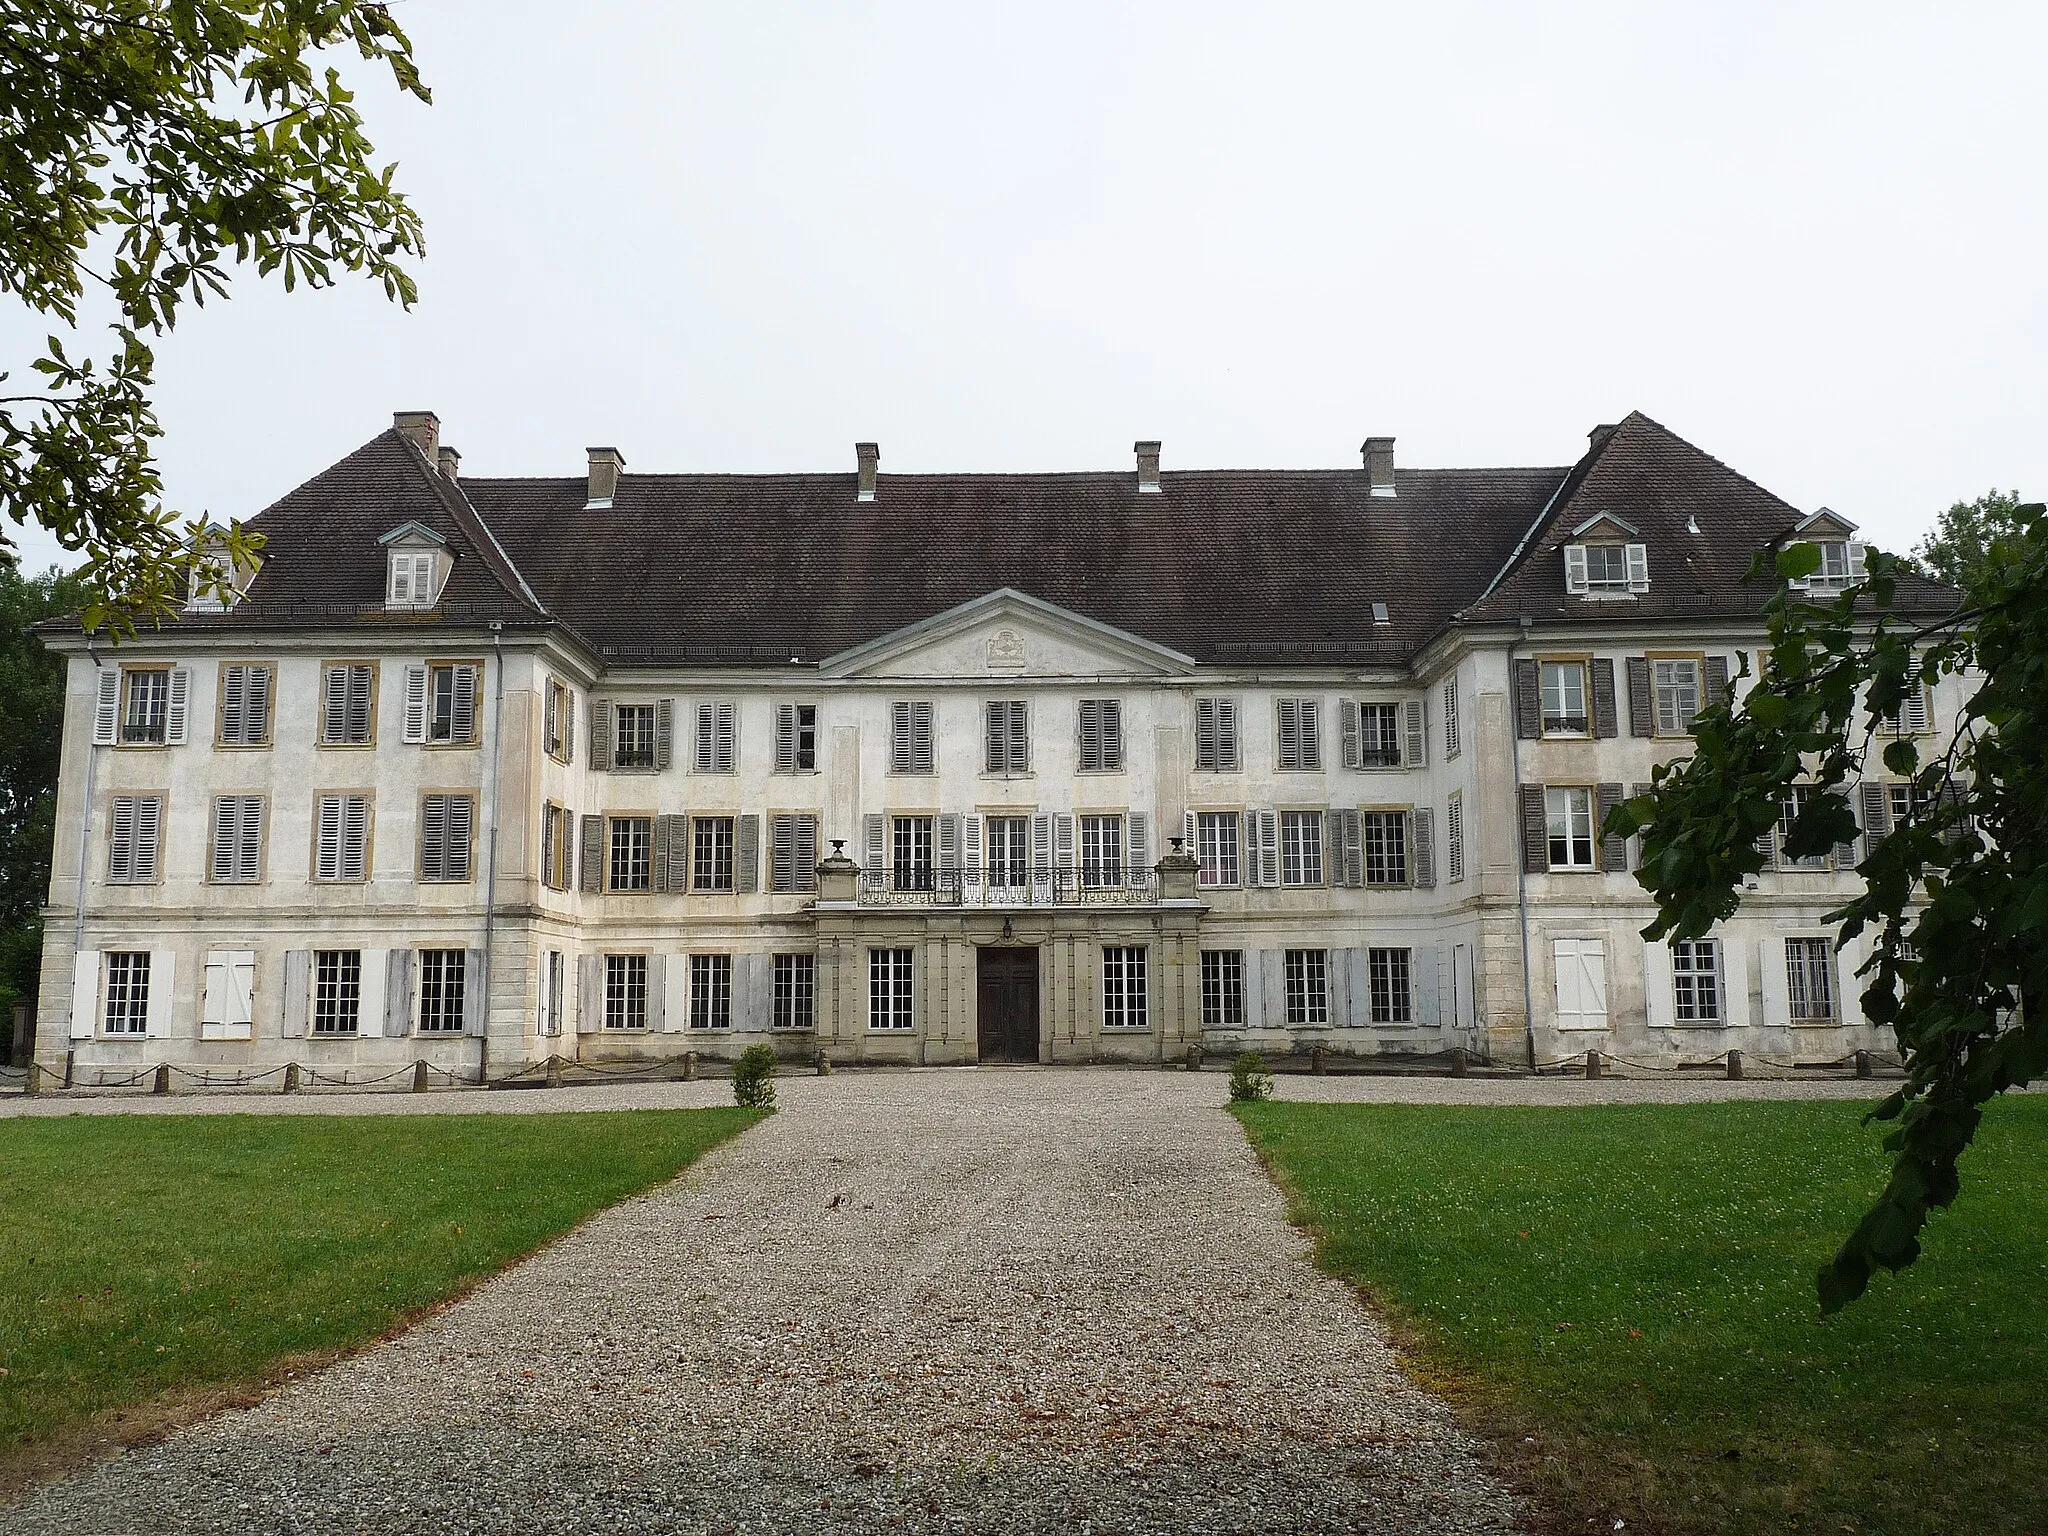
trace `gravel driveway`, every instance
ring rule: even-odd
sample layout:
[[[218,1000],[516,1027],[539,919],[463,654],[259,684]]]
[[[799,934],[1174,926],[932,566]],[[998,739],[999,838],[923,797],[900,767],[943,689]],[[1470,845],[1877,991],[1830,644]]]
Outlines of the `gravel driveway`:
[[[47,1488],[0,1518],[6,1531],[471,1532],[1195,1532],[1515,1531],[1520,1512],[1437,1404],[1404,1381],[1383,1333],[1341,1285],[1319,1276],[1234,1122],[1220,1112],[1217,1077],[1025,1068],[786,1080],[783,1110],[660,1191],[613,1209],[412,1333],[270,1398]]]

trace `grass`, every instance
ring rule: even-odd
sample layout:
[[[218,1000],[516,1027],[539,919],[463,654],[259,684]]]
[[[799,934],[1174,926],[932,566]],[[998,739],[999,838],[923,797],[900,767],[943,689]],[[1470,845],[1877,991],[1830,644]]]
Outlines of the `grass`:
[[[1751,1533],[1796,1531],[1899,1536],[2048,1529],[2048,1096],[1994,1103],[1965,1165],[1963,1198],[1930,1224],[1921,1261],[1833,1319],[1819,1318],[1812,1277],[1881,1184],[1887,1162],[1857,1103],[1771,1102],[1552,1109],[1256,1104],[1236,1111],[1316,1237],[1322,1266],[1362,1287],[1404,1334],[1416,1374],[1498,1445],[1509,1469],[1530,1481],[1552,1529]]]
[[[671,1177],[711,1147],[760,1118],[753,1110],[711,1109],[606,1113],[395,1116],[86,1116],[0,1120],[0,1485],[24,1481],[102,1443],[135,1441],[194,1413],[243,1396],[286,1370],[376,1341],[618,1200]]]

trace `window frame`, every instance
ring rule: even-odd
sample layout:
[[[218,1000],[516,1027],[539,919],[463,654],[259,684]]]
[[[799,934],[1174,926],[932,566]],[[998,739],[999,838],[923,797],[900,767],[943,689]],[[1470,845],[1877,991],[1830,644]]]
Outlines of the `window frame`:
[[[937,712],[932,699],[891,699],[889,703],[890,723],[888,772],[890,776],[930,778],[937,772]],[[920,720],[922,724],[922,738],[920,742]]]
[[[360,751],[377,747],[381,692],[381,668],[377,659],[330,659],[322,659],[319,665],[319,693],[317,707],[315,748]],[[329,674],[336,669],[367,669],[366,734],[361,740],[328,736],[328,720]]]
[[[147,950],[109,950],[103,952],[101,963],[101,997],[99,1033],[110,1038],[137,1038],[146,1036],[153,975],[151,952]],[[116,962],[124,973],[120,992],[121,1024],[115,1027]]]
[[[732,994],[733,990],[733,955],[727,951],[689,953],[688,1031],[731,1033],[733,1026]]]
[[[1787,935],[1784,940],[1784,956],[1788,1024],[1793,1027],[1835,1027],[1843,1022],[1839,980],[1835,971],[1835,942],[1833,938],[1808,935]],[[1824,997],[1826,1013],[1811,1012],[1811,983],[1816,980]],[[1802,958],[1794,960],[1794,946],[1799,946]],[[1802,1001],[1808,1005],[1808,1011],[1798,1011]]]
[[[1124,814],[1117,812],[1091,811],[1075,815],[1076,878],[1079,889],[1096,890],[1115,889],[1126,883],[1128,840]],[[1090,852],[1091,840],[1095,848]]]
[[[1651,652],[1645,656],[1650,672],[1653,736],[1659,738],[1681,738],[1691,736],[1694,722],[1707,705],[1704,652]],[[1660,680],[1660,668],[1688,664],[1692,670],[1693,709],[1679,725],[1667,726],[1664,694],[1665,686]]]
[[[771,772],[785,776],[818,773],[818,705],[815,701],[779,700],[775,704],[776,732],[775,755]],[[785,709],[789,711],[790,738],[789,767],[783,767],[781,746],[782,713]]]
[[[869,991],[868,1028],[871,1033],[899,1036],[914,1032],[916,1028],[916,951],[914,946],[869,945]]]
[[[657,701],[613,700],[606,701],[612,713],[610,723],[610,770],[618,772],[659,772],[659,706]],[[625,745],[628,734],[624,727],[628,711],[632,713],[636,723],[632,734],[636,746],[630,759],[626,756]],[[645,716],[644,753],[640,747],[641,733],[638,722]]]
[[[1409,807],[1361,807],[1361,876],[1364,887],[1370,889],[1406,889],[1412,887],[1414,864],[1409,836],[1411,812]],[[1375,862],[1382,869],[1382,878],[1374,879]]]
[[[1243,1028],[1248,1020],[1243,949],[1203,949],[1199,954],[1202,1026],[1206,1029]]]
[[[1031,816],[1004,809],[983,814],[983,870],[986,889],[1011,891],[1028,889],[1033,879],[1031,844]],[[1006,845],[998,856],[999,835]]]
[[[214,747],[218,750],[239,751],[271,749],[274,744],[277,697],[277,663],[262,661],[223,661],[218,664],[216,682]],[[261,738],[257,740],[229,740],[225,733],[225,705],[228,691],[227,680],[230,670],[238,668],[250,673],[260,671],[267,674],[263,728]],[[246,713],[246,683],[244,708]]]
[[[1818,791],[1819,786],[1803,783],[1784,786],[1778,793],[1778,819],[1773,847],[1775,867],[1782,872],[1805,873],[1825,873],[1831,868],[1832,851],[1794,858],[1786,853],[1785,844],[1789,831]]]
[[[1546,819],[1546,841],[1550,872],[1599,872],[1599,832],[1596,822],[1597,791],[1595,786],[1545,783],[1544,787]],[[1570,857],[1577,842],[1575,827],[1576,805],[1573,796],[1584,796],[1586,830],[1584,841],[1586,856],[1583,861]],[[1565,858],[1558,855],[1557,815],[1553,798],[1558,796],[1565,796]]]
[[[816,1032],[816,956],[813,951],[775,952],[771,958],[771,1006],[770,1029],[774,1032]]]
[[[1415,1024],[1414,989],[1414,957],[1412,948],[1405,946],[1374,946],[1368,948],[1368,1019],[1373,1025],[1387,1027],[1409,1026]]]
[[[688,888],[691,894],[732,894],[737,892],[737,834],[739,818],[735,812],[691,814],[689,820],[690,871]]]
[[[887,852],[891,892],[929,893],[937,889],[937,816],[931,812],[891,812],[887,824]],[[907,844],[908,856],[904,857],[898,851]],[[921,840],[923,857],[919,858]]]
[[[1539,729],[1541,739],[1590,739],[1592,732],[1590,701],[1590,656],[1564,656],[1537,657]],[[1566,712],[1569,690],[1563,684],[1567,671],[1576,673],[1580,713],[1574,716]],[[1559,673],[1558,714],[1551,713],[1550,674],[1554,668]]]
[[[654,891],[653,869],[656,816],[652,811],[619,810],[604,812],[605,844],[605,864],[602,885],[604,894],[644,895]],[[619,878],[621,858],[621,832],[625,835],[624,851],[628,877],[638,873],[640,883],[621,883]],[[645,837],[640,857],[636,862],[632,844],[635,837]]]
[[[551,674],[547,678],[543,711],[544,751],[551,760],[566,766],[572,762],[571,744],[575,704],[574,692],[565,680]],[[553,731],[547,734],[547,722],[551,718],[553,722]]]
[[[309,1012],[307,1032],[309,1038],[357,1038],[362,1036],[362,1014],[364,1002],[362,994],[362,949],[314,949],[311,957],[309,983]],[[335,975],[331,982],[322,980],[322,969],[331,959]],[[328,1025],[322,1028],[323,1003],[332,1003]],[[352,964],[352,977],[342,973]],[[323,987],[333,989],[323,998]]]
[[[647,952],[608,951],[603,954],[603,1003],[600,1033],[646,1032],[649,1028],[650,1008],[649,990],[651,969]],[[637,1022],[634,1006],[636,999],[634,987],[637,975]]]
[[[168,734],[170,707],[172,664],[123,664],[120,669],[121,683],[120,709],[117,718],[115,746],[125,748],[151,748],[171,745]],[[151,692],[157,694],[155,714],[143,726],[154,734],[131,736],[131,716],[136,700],[135,683],[144,677],[152,680]]]
[[[1358,716],[1358,765],[1360,769],[1400,768],[1405,766],[1405,711],[1402,702],[1376,699],[1356,700]]]
[[[1282,951],[1284,1012],[1285,1024],[1291,1028],[1318,1028],[1330,1025],[1329,992],[1329,951],[1321,948],[1290,948]]]
[[[1194,850],[1198,863],[1198,887],[1208,889],[1235,889],[1243,886],[1244,857],[1243,813],[1239,810],[1199,810],[1195,811],[1196,846]],[[1226,827],[1229,835],[1229,879],[1223,878],[1221,834]],[[1212,861],[1205,838],[1212,825],[1219,835],[1214,850],[1216,856]],[[1216,879],[1208,878],[1212,866],[1218,875]]]
[[[1692,940],[1671,939],[1669,945],[1673,990],[1673,1021],[1684,1027],[1721,1027],[1727,1024],[1727,1003],[1722,975],[1722,951],[1720,938],[1706,937]]]
[[[484,710],[483,697],[485,671],[482,659],[428,660],[422,663],[426,676],[420,744],[425,748],[473,749],[481,743]],[[469,735],[458,738],[453,735],[455,708],[455,675],[463,667],[471,672],[471,714]],[[438,736],[440,693],[439,679],[445,674],[448,681],[448,736]]]
[[[468,978],[467,969],[467,950],[460,948],[421,948],[414,953],[417,979],[413,1023],[416,1034],[440,1038],[464,1034],[465,1028]],[[429,1024],[429,987],[438,988],[438,1023]],[[437,970],[441,973],[430,980],[430,972]],[[452,957],[452,986],[449,972]]]
[[[1296,889],[1321,888],[1327,884],[1326,835],[1327,813],[1321,809],[1281,809],[1277,811],[1280,854],[1280,883],[1283,888]]]
[[[1147,945],[1102,945],[1102,1028],[1106,1033],[1137,1034],[1150,1032]]]

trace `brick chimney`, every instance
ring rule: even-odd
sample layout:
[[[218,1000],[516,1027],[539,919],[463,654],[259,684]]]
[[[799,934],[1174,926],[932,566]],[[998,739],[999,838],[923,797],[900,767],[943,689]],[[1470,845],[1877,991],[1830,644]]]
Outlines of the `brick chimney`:
[[[393,425],[398,434],[416,448],[431,466],[437,463],[439,422],[433,411],[396,411],[393,417]]]
[[[1137,469],[1137,490],[1141,493],[1157,493],[1161,491],[1160,472],[1161,444],[1160,440],[1139,440],[1134,445]]]
[[[616,493],[619,477],[624,465],[623,455],[615,447],[599,446],[587,448],[588,461],[587,508],[609,508]]]
[[[1397,495],[1394,476],[1394,437],[1369,437],[1363,443],[1361,452],[1369,483],[1369,495],[1376,497],[1393,497]]]
[[[438,448],[438,459],[439,469],[443,477],[453,482],[459,480],[460,455],[456,448],[442,443]]]
[[[857,500],[870,502],[876,498],[879,451],[877,442],[857,442],[855,446],[857,461]]]

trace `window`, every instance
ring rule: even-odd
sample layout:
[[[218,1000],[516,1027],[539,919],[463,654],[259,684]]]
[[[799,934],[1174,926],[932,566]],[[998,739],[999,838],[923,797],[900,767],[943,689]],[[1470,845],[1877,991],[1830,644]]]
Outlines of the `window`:
[[[1461,753],[1458,685],[1454,676],[1445,682],[1442,689],[1442,707],[1445,760],[1455,760]]]
[[[1196,737],[1195,768],[1199,771],[1235,772],[1241,769],[1237,700],[1223,698],[1203,698],[1196,701]]]
[[[934,890],[933,848],[934,844],[934,818],[927,816],[897,816],[892,819],[892,886],[893,890],[923,892]]]
[[[1020,889],[1029,884],[1031,877],[1029,854],[1029,818],[1022,816],[991,816],[986,821],[986,881],[990,889]]]
[[[1564,551],[1567,591],[1572,594],[1610,596],[1644,592],[1649,589],[1647,550],[1643,543],[1611,543],[1566,544]]]
[[[212,848],[208,877],[215,883],[255,883],[261,879],[265,801],[261,795],[229,795],[216,797],[213,803]]]
[[[690,959],[690,1005],[689,1028],[693,1030],[729,1030],[731,1026],[731,989],[732,957],[728,954],[691,954]]]
[[[1143,1030],[1148,1029],[1146,951],[1144,946],[1106,946],[1103,951],[1103,1027],[1107,1030]]]
[[[572,759],[574,719],[574,698],[568,686],[559,679],[549,678],[545,692],[543,729],[546,753],[556,761],[566,764]]]
[[[914,950],[905,948],[870,948],[870,1029],[875,1030],[908,1030],[914,1027],[912,980]]]
[[[1906,690],[1897,711],[1885,718],[1885,729],[1896,735],[1922,734],[1930,730],[1931,704],[1929,691],[1924,679],[1919,658],[1915,657],[1909,664],[1906,679]]]
[[[646,955],[606,954],[605,959],[604,1028],[608,1030],[643,1030],[647,1027],[648,987],[648,961]]]
[[[1358,706],[1360,737],[1359,767],[1400,767],[1403,761],[1401,738],[1402,729],[1400,705],[1391,703],[1366,703]]]
[[[1792,1022],[1833,1022],[1836,1016],[1833,981],[1833,944],[1827,938],[1788,938],[1785,942],[1789,1009]]]
[[[1282,811],[1280,815],[1282,885],[1288,886],[1317,886],[1323,884],[1323,816],[1317,811]]]
[[[1447,799],[1445,816],[1446,838],[1447,883],[1459,883],[1465,878],[1465,856],[1461,791],[1452,791]]]
[[[1224,887],[1240,885],[1240,816],[1236,811],[1223,812],[1199,812],[1196,816],[1196,851],[1200,866],[1199,881],[1202,886]]]
[[[1080,882],[1085,889],[1113,887],[1123,882],[1123,820],[1121,816],[1081,816],[1079,820],[1081,861]]]
[[[543,806],[543,881],[550,889],[568,891],[573,885],[573,861],[575,849],[574,816],[566,807],[551,803]]]
[[[541,1021],[542,1034],[549,1036],[559,1036],[562,1032],[564,1013],[564,957],[562,952],[550,950],[546,954],[543,988],[543,1011]]]
[[[433,551],[393,550],[390,557],[388,605],[395,607],[422,607],[431,605],[435,596],[437,559]]]
[[[735,890],[735,818],[729,815],[691,818],[691,890],[728,892]]]
[[[812,704],[785,703],[777,706],[777,730],[774,771],[778,773],[807,773],[817,771],[817,707]]]
[[[159,852],[163,817],[163,799],[159,796],[117,796],[111,801],[108,882],[114,884],[149,884],[158,880]]]
[[[428,949],[419,951],[419,1033],[424,1034],[453,1034],[462,1032],[464,1025],[466,974],[466,953],[460,949]]]
[[[1806,785],[1787,786],[1780,794],[1777,849],[1780,868],[1803,870],[1824,870],[1827,866],[1827,858],[1824,853],[1793,858],[1785,852],[1786,841],[1794,824],[1812,800],[1815,787]]]
[[[150,952],[109,951],[105,958],[104,1032],[108,1034],[142,1034],[146,1032],[150,985]]]
[[[1078,711],[1078,746],[1077,769],[1083,772],[1121,771],[1124,765],[1124,750],[1121,729],[1120,701],[1115,699],[1082,699]]]
[[[314,877],[315,881],[360,882],[367,878],[367,844],[370,804],[367,794],[323,794],[317,799],[315,841]]]
[[[1820,566],[1802,584],[1811,589],[1825,591],[1838,591],[1862,581],[1865,576],[1864,546],[1845,540],[1822,540],[1813,542],[1820,555]]]
[[[993,700],[986,703],[985,756],[985,772],[1009,776],[1029,772],[1029,733],[1027,700]]]
[[[1277,701],[1278,736],[1277,765],[1279,771],[1321,771],[1318,723],[1319,702],[1313,699],[1285,698]]]
[[[1586,562],[1586,584],[1589,590],[1605,590],[1626,591],[1628,587],[1626,555],[1622,545],[1587,545],[1584,550]]]
[[[653,830],[652,818],[644,816],[614,816],[607,819],[609,852],[607,889],[616,892],[643,892],[651,889]]]
[[[1716,1023],[1722,1020],[1718,941],[1709,939],[1674,940],[1671,945],[1674,988],[1675,1017],[1679,1023]]]
[[[1690,731],[1694,717],[1700,712],[1700,663],[1696,658],[1657,659],[1652,662],[1656,728],[1660,735],[1684,734]]]
[[[1546,789],[1549,861],[1551,869],[1572,868],[1590,869],[1594,867],[1593,791],[1588,787],[1554,788]]]
[[[694,756],[694,772],[729,774],[737,771],[737,707],[734,701],[713,701],[697,705]]]
[[[806,953],[785,953],[773,955],[771,1027],[776,1030],[815,1030],[815,955]]]
[[[319,742],[324,745],[368,745],[374,741],[374,700],[376,677],[374,664],[366,663],[340,663],[323,666],[322,709]]]
[[[220,670],[216,744],[226,747],[263,746],[270,743],[271,703],[274,692],[274,668],[268,664],[223,664]]]
[[[1891,825],[1896,828],[1909,826],[1933,810],[1933,799],[1928,790],[1911,782],[1897,782],[1886,785]]]
[[[314,952],[314,984],[312,1006],[311,1031],[314,1035],[353,1035],[359,1030],[361,1003],[361,952],[357,950],[319,950]]]
[[[1586,735],[1588,730],[1585,685],[1585,666],[1583,662],[1546,662],[1540,664],[1542,711],[1542,730],[1545,735]]]
[[[1409,865],[1407,845],[1407,819],[1405,813],[1398,811],[1371,811],[1362,814],[1366,885],[1378,887],[1406,887],[1409,882]]]
[[[432,665],[426,668],[426,707],[425,740],[433,744],[460,745],[473,744],[477,738],[478,714],[476,705],[480,668],[474,663]]]
[[[1407,1024],[1413,1021],[1411,985],[1411,951],[1406,948],[1371,948],[1368,952],[1369,1001],[1370,1019],[1373,1024],[1392,1025]]]
[[[120,742],[124,745],[159,745],[167,742],[171,681],[171,671],[167,668],[129,668],[123,674],[126,697],[121,719]]]
[[[620,769],[650,769],[657,767],[657,707],[652,704],[618,704],[614,707],[613,766]]]
[[[906,775],[931,775],[934,771],[934,746],[933,705],[928,701],[897,701],[891,705],[891,773]]]
[[[1200,955],[1202,1022],[1205,1028],[1239,1027],[1245,1023],[1245,1003],[1242,952],[1238,950],[1203,950]]]
[[[1291,1026],[1316,1026],[1329,1024],[1327,981],[1327,952],[1320,949],[1291,949],[1284,951],[1283,959],[1286,1023]]]
[[[473,834],[476,804],[474,795],[463,793],[430,793],[422,797],[419,827],[419,879],[424,882],[461,882],[471,879]]]
[[[808,814],[784,814],[770,816],[770,891],[775,892],[808,892],[817,889],[816,871],[818,864],[817,816]]]

